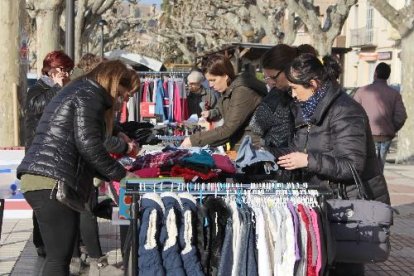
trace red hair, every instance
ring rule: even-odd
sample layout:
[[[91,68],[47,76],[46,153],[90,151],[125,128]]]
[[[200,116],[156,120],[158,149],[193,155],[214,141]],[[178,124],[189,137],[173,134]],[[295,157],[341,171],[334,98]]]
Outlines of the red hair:
[[[53,68],[56,68],[61,67],[67,70],[72,70],[74,67],[74,61],[67,55],[62,51],[60,50],[58,51],[53,51],[47,54],[43,61],[42,73],[43,75],[47,75],[49,71]]]

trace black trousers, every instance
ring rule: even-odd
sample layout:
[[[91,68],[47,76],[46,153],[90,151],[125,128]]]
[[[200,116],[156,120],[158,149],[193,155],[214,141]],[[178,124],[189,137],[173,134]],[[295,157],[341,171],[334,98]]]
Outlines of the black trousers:
[[[79,213],[54,199],[50,199],[51,190],[39,190],[24,193],[25,198],[32,208],[37,218],[41,235],[44,243],[47,254],[41,274],[45,276],[69,276],[69,266],[79,227]]]
[[[36,248],[38,248],[45,245],[44,244],[41,235],[38,222],[36,216],[34,211],[32,216],[33,226],[33,242]]]
[[[97,219],[95,215],[88,211],[80,212],[80,237],[82,242],[86,247],[89,257],[94,258],[99,258],[103,255],[99,238],[99,229]],[[79,246],[80,244],[79,235],[78,233],[77,239],[74,250],[73,257],[80,257],[80,253]]]

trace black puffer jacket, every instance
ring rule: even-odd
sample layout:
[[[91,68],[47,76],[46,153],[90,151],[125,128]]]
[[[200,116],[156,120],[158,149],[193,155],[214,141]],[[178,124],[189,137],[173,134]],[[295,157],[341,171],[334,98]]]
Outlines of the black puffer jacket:
[[[45,108],[51,100],[57,93],[61,88],[58,84],[52,87],[47,84],[40,78],[27,92],[26,100],[24,108],[25,120],[25,144],[26,150],[29,148],[32,142],[35,135],[36,128]]]
[[[327,93],[318,105],[309,124],[304,123],[300,115],[296,117],[296,131],[294,139],[294,145],[300,151],[308,153],[308,166],[303,180],[315,185],[334,188],[338,184],[345,184],[347,192],[349,198],[356,198],[358,194],[348,163],[352,163],[361,176],[366,188],[369,198],[387,203],[389,203],[389,195],[385,180],[380,170],[378,160],[376,156],[372,137],[367,116],[363,108],[336,85],[330,84]]]
[[[83,187],[79,183],[92,183],[92,177],[97,176],[107,180],[121,180],[127,172],[119,163],[110,157],[103,144],[105,139],[105,125],[104,121],[105,111],[112,106],[112,99],[100,85],[93,81],[83,78],[74,81],[63,88],[45,109],[36,132],[32,145],[17,170],[17,177],[27,173],[49,177],[63,182],[76,190],[88,192],[91,187]]]

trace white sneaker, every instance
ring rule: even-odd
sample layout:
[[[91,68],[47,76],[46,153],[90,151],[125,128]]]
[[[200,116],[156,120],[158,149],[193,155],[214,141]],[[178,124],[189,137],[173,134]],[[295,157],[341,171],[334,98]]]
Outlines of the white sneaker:
[[[85,265],[81,259],[82,258],[74,257],[71,259],[70,268],[70,274],[75,276],[80,275],[81,275],[81,272],[85,269]]]
[[[123,270],[112,265],[109,265],[107,260],[107,256],[103,256],[98,259],[96,259],[90,258],[90,263],[89,276],[106,276],[104,275],[113,276],[121,276],[125,275]]]

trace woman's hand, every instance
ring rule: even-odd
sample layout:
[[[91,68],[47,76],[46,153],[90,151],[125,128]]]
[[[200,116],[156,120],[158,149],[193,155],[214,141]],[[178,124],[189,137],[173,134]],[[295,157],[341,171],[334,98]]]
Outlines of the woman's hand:
[[[304,153],[298,152],[294,152],[289,154],[279,157],[277,164],[287,170],[292,170],[300,168],[304,168],[308,166],[308,155]]]
[[[135,158],[138,154],[140,150],[139,146],[136,143],[132,141],[127,143],[128,144],[128,148],[127,152],[128,156]]]
[[[125,134],[126,133],[120,132],[117,134],[117,137],[125,141],[125,143],[129,143],[133,141]]]
[[[183,141],[181,145],[181,147],[187,148],[192,147],[192,145],[191,141],[189,137],[186,137]]]
[[[69,75],[67,72],[59,71],[54,68],[54,69],[51,70],[50,75],[53,80],[55,84],[59,84],[61,88],[62,87],[70,81]]]
[[[135,174],[131,172],[127,171],[125,178],[137,178],[139,177]]]
[[[207,119],[209,117],[210,111],[202,111],[201,113],[201,117]]]

